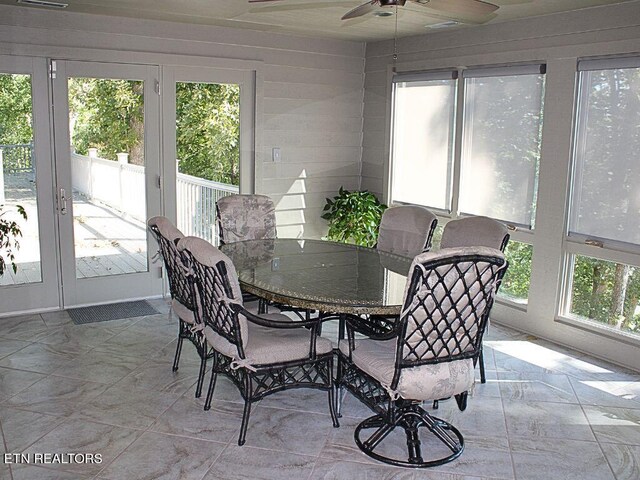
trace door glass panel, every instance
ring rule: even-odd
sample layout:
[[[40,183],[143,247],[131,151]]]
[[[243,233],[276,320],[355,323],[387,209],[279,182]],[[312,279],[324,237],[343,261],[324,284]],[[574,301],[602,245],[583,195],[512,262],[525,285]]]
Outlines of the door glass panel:
[[[106,276],[147,271],[146,208],[144,141],[144,81],[100,78],[69,78],[69,126],[71,150],[72,192],[74,223],[74,240],[77,278]]]
[[[216,244],[218,236],[215,231],[215,206],[218,198],[239,192],[240,142],[240,86],[235,84],[176,82],[176,91],[177,213],[178,228],[186,235],[198,236]]]
[[[2,245],[0,253],[6,262],[3,275],[0,275],[0,285],[9,285],[42,282],[41,270],[38,213],[36,191],[36,173],[33,143],[33,126],[31,76],[24,74],[0,74],[0,213],[2,221],[16,222],[22,236],[17,236],[18,246],[14,245],[12,236],[9,249],[15,258],[11,259],[6,245]],[[26,221],[18,211],[19,206],[23,207],[27,217]]]

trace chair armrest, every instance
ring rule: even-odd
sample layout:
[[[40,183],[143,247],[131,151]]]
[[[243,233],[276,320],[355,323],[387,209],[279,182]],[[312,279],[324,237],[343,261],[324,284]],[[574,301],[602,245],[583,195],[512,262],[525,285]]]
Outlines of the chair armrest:
[[[230,303],[229,306],[236,314],[241,314],[247,318],[247,320],[255,324],[260,325],[265,327],[285,329],[289,329],[305,327],[312,327],[316,326],[321,322],[321,318],[309,319],[311,320],[280,321],[268,319],[255,314],[249,311],[239,304],[235,303]]]
[[[246,317],[247,320],[255,324],[270,328],[284,329],[288,329],[309,327],[310,338],[309,359],[316,359],[316,345],[319,329],[322,319],[319,317],[315,319],[296,321],[277,321],[264,318],[254,314],[246,309],[241,305],[237,303],[229,303],[229,306],[233,311],[235,315],[241,314]]]

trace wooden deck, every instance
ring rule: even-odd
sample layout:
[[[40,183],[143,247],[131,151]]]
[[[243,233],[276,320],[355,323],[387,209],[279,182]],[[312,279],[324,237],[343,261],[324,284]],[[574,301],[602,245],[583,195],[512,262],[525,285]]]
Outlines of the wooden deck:
[[[114,209],[76,194],[74,198],[74,230],[76,261],[76,278],[83,278],[123,274],[147,271],[147,260],[146,227],[143,222],[130,218]],[[7,174],[5,178],[6,206],[10,207],[18,204],[24,206],[28,216],[27,222],[16,216],[22,227],[23,236],[19,239],[21,248],[16,252],[17,274],[9,267],[0,279],[0,286],[41,282],[40,247],[37,214],[35,184],[28,174]]]

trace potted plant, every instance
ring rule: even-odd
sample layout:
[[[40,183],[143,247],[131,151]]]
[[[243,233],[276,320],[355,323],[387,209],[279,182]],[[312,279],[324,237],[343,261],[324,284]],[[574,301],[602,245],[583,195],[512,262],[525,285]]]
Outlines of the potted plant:
[[[378,198],[372,193],[368,191],[348,191],[341,187],[338,194],[332,199],[328,198],[321,217],[329,222],[329,229],[326,239],[334,241],[348,243],[369,247],[373,247],[377,243],[379,225],[381,220],[382,214],[387,207],[379,202]]]
[[[19,250],[19,244],[17,237],[22,237],[22,232],[18,224],[15,220],[9,220],[3,217],[10,211],[5,209],[5,205],[0,205],[0,276],[3,275],[7,267],[7,262],[10,262],[12,268],[15,274],[17,271],[17,265],[15,262],[15,256],[14,251]],[[21,206],[17,204],[16,209],[20,216],[27,220],[27,215],[25,209]]]

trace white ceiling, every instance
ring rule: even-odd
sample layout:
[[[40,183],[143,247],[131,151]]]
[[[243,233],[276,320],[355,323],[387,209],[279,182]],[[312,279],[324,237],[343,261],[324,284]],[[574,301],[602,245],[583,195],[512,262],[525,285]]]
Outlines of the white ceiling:
[[[341,21],[341,16],[366,0],[287,0],[250,4],[245,0],[57,0],[70,4],[65,11],[173,21],[179,22],[223,26],[327,38],[363,41],[372,41],[393,38],[395,25],[395,16],[381,18],[370,14],[356,19]],[[398,36],[402,37],[436,31],[425,27],[451,19],[456,19],[467,24],[456,28],[482,23],[494,23],[609,4],[621,3],[634,0],[486,0],[500,7],[496,12],[484,18],[456,17],[446,17],[440,12],[409,2],[403,7],[398,7]],[[0,0],[0,4],[17,5],[15,0]]]

